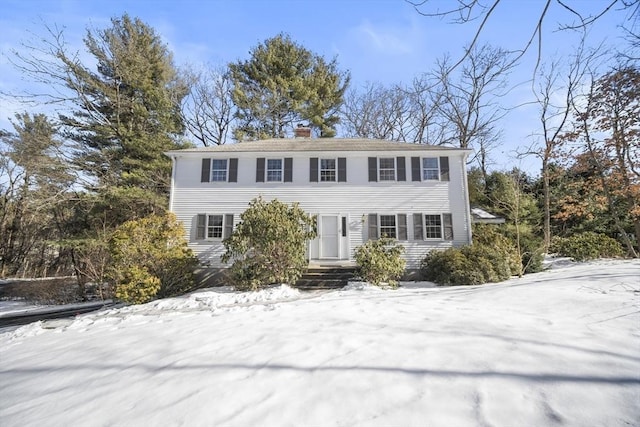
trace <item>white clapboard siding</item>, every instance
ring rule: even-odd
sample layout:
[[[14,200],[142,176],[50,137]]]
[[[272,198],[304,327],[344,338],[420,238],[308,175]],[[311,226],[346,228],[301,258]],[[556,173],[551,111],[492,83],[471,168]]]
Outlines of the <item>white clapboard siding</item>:
[[[334,215],[346,218],[347,228],[346,237],[341,237],[340,259],[353,260],[354,249],[368,239],[368,215],[372,213],[385,215],[406,214],[409,241],[400,242],[406,247],[407,268],[418,268],[427,251],[470,243],[470,219],[465,164],[468,150],[434,149],[418,152],[413,144],[394,144],[399,147],[411,145],[411,151],[391,149],[385,142],[383,151],[299,151],[277,152],[215,150],[179,150],[168,153],[173,159],[173,170],[170,208],[184,224],[190,247],[204,264],[213,267],[222,267],[220,257],[224,251],[220,240],[195,240],[197,214],[234,214],[234,224],[238,223],[250,200],[260,196],[267,200],[277,199],[287,203],[297,202],[308,213],[314,215]],[[413,213],[430,214],[452,213],[454,241],[435,240],[413,241]],[[383,182],[368,182],[368,161],[369,157],[405,157],[407,181]],[[448,156],[450,181],[427,181],[413,182],[411,174],[411,157]],[[347,158],[347,182],[310,182],[310,158]],[[293,171],[292,182],[270,183],[256,181],[256,160],[260,158],[292,158]],[[201,182],[202,158],[238,158],[237,182]],[[318,255],[318,241],[310,243],[309,254],[312,259]]]

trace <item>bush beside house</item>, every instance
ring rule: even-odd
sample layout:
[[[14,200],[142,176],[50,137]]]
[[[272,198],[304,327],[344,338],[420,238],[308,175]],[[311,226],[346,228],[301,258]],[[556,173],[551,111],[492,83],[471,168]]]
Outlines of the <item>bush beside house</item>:
[[[223,241],[226,251],[222,258],[223,262],[233,261],[229,271],[229,277],[234,287],[239,290],[256,290],[272,284],[294,284],[302,276],[308,265],[306,254],[307,242],[317,236],[315,217],[306,214],[297,203],[289,205],[275,199],[267,203],[260,197],[250,201],[249,208],[240,215],[241,221],[234,230],[230,237]]]
[[[396,243],[394,239],[384,237],[377,240],[369,240],[363,245],[356,248],[355,257],[360,277],[364,280],[377,286],[385,284],[392,287],[397,287],[397,280],[403,275],[405,267],[405,261],[401,256],[404,251],[404,247]]]
[[[152,215],[140,219],[128,221],[119,226],[113,234],[110,241],[110,249],[112,260],[110,275],[116,286],[116,297],[124,301],[134,303],[143,303],[153,299],[178,295],[194,288],[195,284],[193,272],[199,261],[187,247],[183,227],[171,212],[164,215]]]

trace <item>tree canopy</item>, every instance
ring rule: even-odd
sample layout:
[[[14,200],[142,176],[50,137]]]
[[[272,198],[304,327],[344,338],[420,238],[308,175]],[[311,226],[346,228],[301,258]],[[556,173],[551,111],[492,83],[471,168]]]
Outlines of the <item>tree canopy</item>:
[[[228,64],[233,83],[233,100],[238,109],[236,115],[239,121],[235,131],[236,140],[272,138],[281,138],[290,133],[296,123],[306,121],[321,137],[331,137],[335,135],[335,127],[339,120],[338,111],[343,102],[343,97],[350,80],[350,73],[339,71],[336,59],[328,61],[293,41],[288,35],[279,34],[250,50],[251,59]]]
[[[76,142],[75,159],[79,167],[87,174],[96,178],[98,186],[132,186],[147,189],[153,192],[167,193],[170,163],[162,151],[182,147],[181,136],[184,130],[180,112],[180,102],[187,92],[187,87],[179,77],[170,52],[153,29],[137,18],[132,19],[127,14],[111,20],[111,27],[96,31],[88,30],[84,42],[87,50],[97,62],[96,71],[61,48],[56,52],[67,73],[66,86],[75,92],[74,102],[75,107],[70,115],[61,115],[60,120],[68,138]]]

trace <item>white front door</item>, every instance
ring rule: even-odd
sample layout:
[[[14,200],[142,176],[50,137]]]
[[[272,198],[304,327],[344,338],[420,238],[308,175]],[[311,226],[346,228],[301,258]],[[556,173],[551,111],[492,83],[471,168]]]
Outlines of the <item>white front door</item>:
[[[339,258],[339,245],[340,241],[339,234],[339,216],[321,216],[319,231],[320,236],[320,258]]]

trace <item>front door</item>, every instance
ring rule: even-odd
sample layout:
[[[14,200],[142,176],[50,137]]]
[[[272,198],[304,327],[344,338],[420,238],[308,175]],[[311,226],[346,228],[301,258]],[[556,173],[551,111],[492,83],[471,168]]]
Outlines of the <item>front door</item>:
[[[320,258],[325,258],[323,259],[332,258],[337,259],[339,256],[339,245],[340,241],[339,236],[339,216],[321,216],[319,231],[320,236]]]

